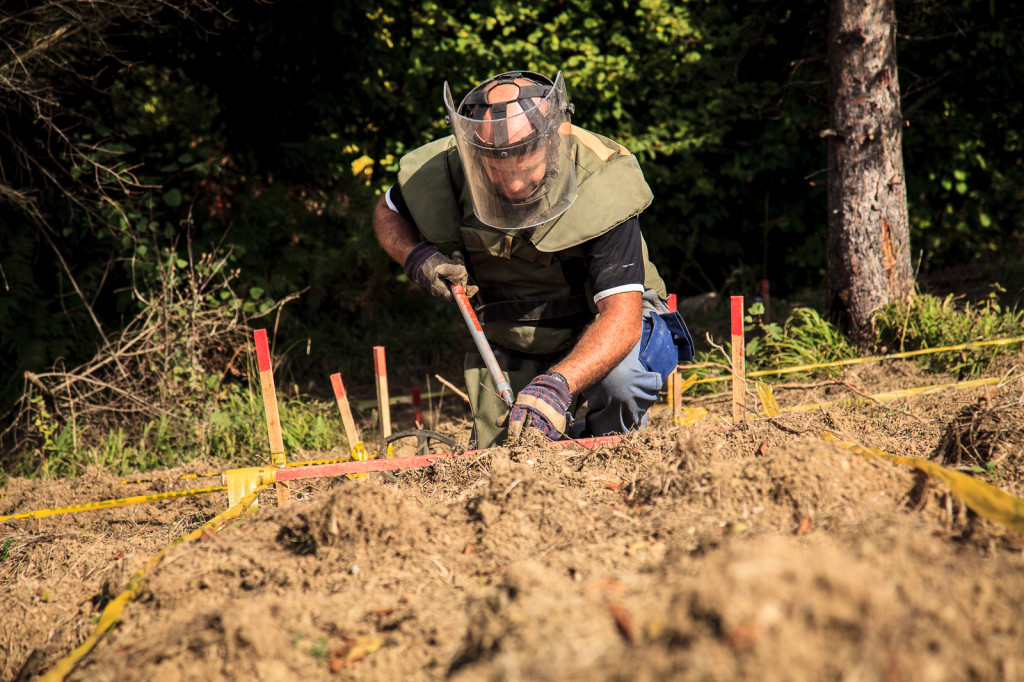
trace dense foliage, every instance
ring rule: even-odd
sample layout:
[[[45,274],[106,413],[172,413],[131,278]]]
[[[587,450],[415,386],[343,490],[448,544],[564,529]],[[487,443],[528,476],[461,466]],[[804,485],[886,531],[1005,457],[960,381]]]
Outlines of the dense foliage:
[[[457,97],[490,73],[515,68],[565,73],[578,124],[617,138],[637,153],[657,199],[642,219],[651,249],[672,291],[684,295],[708,291],[753,294],[755,282],[768,277],[777,296],[821,288],[824,278],[825,142],[818,136],[827,119],[826,2],[565,0],[527,4],[499,0],[338,2],[334,1],[246,2],[116,0],[110,3],[5,2],[0,37],[6,48],[0,67],[4,127],[0,131],[0,413],[23,391],[22,372],[86,363],[166,285],[160,264],[191,253],[224,260],[235,302],[249,325],[274,328],[278,371],[302,391],[324,389],[329,372],[344,371],[356,381],[369,378],[369,346],[386,343],[426,367],[458,352],[445,338],[462,330],[456,313],[411,289],[373,241],[370,219],[373,203],[391,181],[399,155],[446,132],[439,92],[447,79]],[[914,252],[922,271],[1019,252],[1024,212],[1020,125],[1023,103],[1013,96],[1023,35],[1020,3],[954,2],[897,2],[900,77],[906,128],[905,156]]]

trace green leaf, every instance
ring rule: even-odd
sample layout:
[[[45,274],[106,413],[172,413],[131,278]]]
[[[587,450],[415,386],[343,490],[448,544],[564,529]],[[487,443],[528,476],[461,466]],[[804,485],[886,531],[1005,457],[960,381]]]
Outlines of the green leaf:
[[[177,189],[172,189],[163,195],[164,202],[170,207],[175,208],[181,205],[182,201],[182,193]]]

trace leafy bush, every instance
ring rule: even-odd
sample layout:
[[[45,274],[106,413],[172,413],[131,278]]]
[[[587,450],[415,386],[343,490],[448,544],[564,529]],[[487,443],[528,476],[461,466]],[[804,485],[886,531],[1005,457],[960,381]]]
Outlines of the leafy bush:
[[[236,295],[231,284],[237,272],[228,268],[229,257],[165,251],[159,254],[137,249],[135,269],[138,276],[131,290],[140,313],[90,361],[69,371],[56,366],[53,371],[29,375],[28,389],[17,404],[17,415],[5,434],[12,443],[0,462],[6,472],[27,476],[65,476],[80,473],[86,465],[100,465],[122,473],[170,466],[199,457],[213,457],[236,463],[260,464],[258,453],[269,453],[263,408],[251,344],[251,323],[280,306],[264,299]],[[283,436],[290,451],[305,448],[327,449],[341,443],[341,424],[324,403],[282,400],[281,412],[289,414]]]

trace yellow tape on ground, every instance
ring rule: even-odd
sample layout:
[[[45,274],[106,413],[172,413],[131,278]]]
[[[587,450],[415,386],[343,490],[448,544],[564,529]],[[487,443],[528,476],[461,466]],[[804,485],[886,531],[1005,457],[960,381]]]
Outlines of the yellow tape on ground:
[[[827,440],[866,457],[876,457],[912,467],[939,479],[946,484],[954,495],[963,500],[968,507],[981,516],[1020,533],[1024,533],[1024,500],[1015,497],[995,486],[964,473],[948,469],[928,460],[917,458],[892,455],[883,451],[867,447],[848,441],[841,440],[831,433],[826,432],[822,435]]]
[[[174,541],[151,558],[144,567],[131,578],[126,589],[106,605],[92,634],[80,645],[46,672],[40,679],[46,681],[60,681],[72,671],[77,662],[89,652],[112,625],[116,623],[126,605],[137,597],[148,573],[157,566],[169,550],[180,544],[198,539],[204,535],[219,530],[225,522],[240,515],[255,501],[266,485],[254,490],[236,504],[190,533]]]
[[[207,488],[161,493],[72,505],[56,508],[46,509],[0,516],[0,523],[9,519],[23,519],[31,517],[40,517],[91,510],[112,508],[140,504],[157,500],[168,499],[224,491],[228,489],[224,486],[216,486]]]
[[[904,359],[922,355],[961,350],[975,350],[983,347],[1005,345],[1024,342],[1024,337],[1014,337],[986,341],[972,342],[943,347],[902,352],[888,355],[846,359],[828,363],[812,364],[751,372],[745,374],[746,378],[802,372],[818,369],[846,366],[893,359]],[[693,383],[711,383],[731,380],[731,373],[727,375],[697,379]],[[728,371],[728,366],[721,365],[723,370]],[[680,365],[680,369],[685,369],[687,365]]]
[[[755,385],[758,395],[765,412],[766,416],[771,417],[780,416],[781,410],[775,398],[771,387],[760,381],[756,381]]]
[[[210,472],[208,473],[186,474],[170,479],[164,477],[146,478],[123,480],[118,483],[125,485],[154,482],[161,481],[195,479],[205,477],[214,477],[223,475],[219,472]]]
[[[708,412],[703,408],[697,407],[695,408],[683,408],[680,416],[678,425],[685,426],[694,424],[707,416]]]
[[[901,398],[925,395],[951,389],[967,389],[999,384],[1002,380],[997,377],[912,388],[878,394],[865,398],[854,398],[836,401],[829,401],[781,408],[781,413],[813,410],[825,407],[849,406],[891,401]]]
[[[341,463],[360,458],[353,456],[345,459],[333,459],[313,460],[297,462],[287,462],[282,466],[289,467],[301,467],[325,464],[337,463]],[[225,472],[209,472],[203,473],[183,475],[178,478],[183,479],[206,477],[223,477]],[[169,480],[165,478],[139,478],[141,479],[127,480],[120,481],[120,484],[133,484]],[[369,459],[368,455],[363,459]]]

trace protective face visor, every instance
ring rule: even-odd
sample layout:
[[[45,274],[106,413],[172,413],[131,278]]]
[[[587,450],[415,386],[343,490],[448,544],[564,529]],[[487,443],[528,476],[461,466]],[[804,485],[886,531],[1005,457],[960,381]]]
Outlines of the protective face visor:
[[[563,215],[578,195],[570,118],[573,108],[568,99],[561,71],[553,81],[533,72],[508,72],[493,77],[474,88],[456,109],[447,81],[443,93],[448,121],[452,126],[477,218],[487,225],[504,230],[524,229],[542,224]]]

